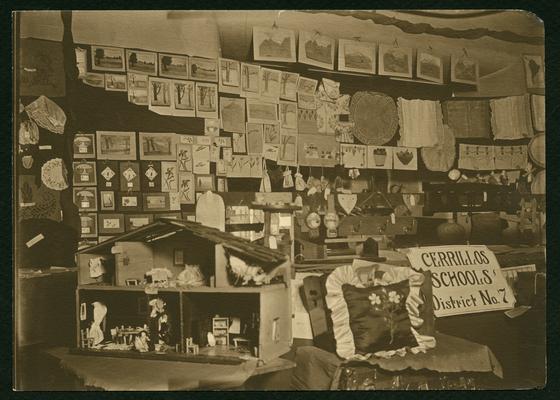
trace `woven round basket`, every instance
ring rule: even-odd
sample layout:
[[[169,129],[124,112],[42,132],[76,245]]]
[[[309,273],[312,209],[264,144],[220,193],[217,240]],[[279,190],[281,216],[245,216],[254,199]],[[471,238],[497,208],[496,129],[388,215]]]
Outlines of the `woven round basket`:
[[[354,135],[362,143],[368,145],[383,145],[390,141],[395,134],[398,126],[398,117],[396,104],[392,98],[382,93],[361,91],[354,94],[350,104],[350,119],[354,124]]]
[[[531,159],[535,164],[543,168],[545,167],[546,156],[545,139],[545,133],[539,134],[533,137],[529,144],[528,148],[528,152]]]

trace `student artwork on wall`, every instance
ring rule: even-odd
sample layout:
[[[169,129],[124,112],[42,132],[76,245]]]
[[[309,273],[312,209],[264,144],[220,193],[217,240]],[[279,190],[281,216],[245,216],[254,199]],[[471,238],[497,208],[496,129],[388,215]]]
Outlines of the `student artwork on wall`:
[[[172,96],[171,89],[172,80],[152,77],[150,75],[149,80],[149,110],[150,110],[163,115],[171,115],[171,108]]]
[[[225,93],[236,94],[240,94],[240,83],[241,77],[240,66],[240,62],[232,59],[220,58],[219,61],[219,91]]]
[[[123,217],[125,217],[125,232],[129,232],[133,230],[149,224],[153,222],[153,215],[149,214],[127,214]]]
[[[277,104],[273,103],[263,102],[259,100],[253,99],[247,99],[246,103],[247,105],[247,118],[248,122],[253,123],[261,123],[265,124],[270,123],[274,123],[278,122]]]
[[[215,180],[214,175],[208,174],[206,175],[196,175],[195,178],[196,181],[195,186],[195,191],[198,192],[215,191]]]
[[[298,117],[297,124],[298,132],[301,133],[314,134],[318,132],[317,121],[317,109],[310,109],[298,108]]]
[[[474,85],[478,85],[479,71],[479,66],[478,61],[471,57],[465,56],[459,57],[452,55],[451,58],[451,81],[456,82]]]
[[[210,174],[210,146],[202,145],[193,145],[193,172],[196,174]]]
[[[168,193],[143,193],[143,210],[146,212],[169,211],[169,198]]]
[[[402,147],[393,147],[393,169],[400,170],[418,170],[417,163],[418,165],[417,148]]]
[[[161,192],[177,192],[177,177],[178,173],[177,168],[177,162],[171,161],[165,161],[161,163]]]
[[[179,198],[180,204],[195,204],[195,187],[194,174],[187,172],[179,172],[178,179],[178,188]]]
[[[134,72],[151,75],[157,75],[157,54],[153,52],[140,51],[136,50],[126,49],[127,70],[130,72]]]
[[[290,129],[298,129],[297,117],[298,113],[297,104],[298,103],[285,101],[280,101],[279,106],[280,124],[281,128]]]
[[[93,134],[82,133],[78,133],[74,136],[73,143],[73,157],[76,159],[87,159],[96,158],[95,135]]]
[[[299,134],[298,137],[298,165],[305,166],[311,166],[334,167],[338,162],[338,155],[339,145],[334,136]]]
[[[232,144],[233,152],[236,153],[246,153],[247,151],[246,138],[246,134],[242,133],[233,133],[232,138]]]
[[[79,212],[84,212],[97,211],[98,208],[97,203],[97,187],[73,187],[73,202],[78,208]]]
[[[216,84],[208,83],[196,82],[196,113],[197,117],[202,118],[218,118],[218,107],[217,86]]]
[[[198,57],[189,57],[189,73],[190,79],[201,81],[218,82],[218,69],[217,60],[213,59]]]
[[[263,125],[254,123],[247,123],[247,154],[263,154]]]
[[[526,85],[528,89],[540,89],[545,88],[545,65],[542,56],[538,55],[523,55],[523,61],[525,69]]]
[[[218,136],[220,132],[221,121],[218,117],[217,119],[212,118],[208,118],[204,120],[204,135],[209,136]]]
[[[99,234],[115,234],[124,233],[124,215],[119,213],[112,213],[108,214],[99,214]]]
[[[81,162],[73,162],[73,186],[87,186],[96,185],[96,165],[95,161],[85,161]]]
[[[391,45],[379,44],[379,73],[380,75],[412,78],[412,48],[406,47],[400,47],[397,45]]]
[[[192,172],[193,165],[192,150],[192,145],[182,144],[177,144],[177,156],[178,172]]]
[[[181,55],[177,55],[162,53],[158,53],[159,74],[161,77],[183,79],[189,79],[188,68],[188,56]]]
[[[306,95],[310,95],[314,96],[315,94],[318,83],[318,80],[302,77],[300,76],[298,81],[298,85],[297,90],[298,94]]]
[[[241,63],[241,97],[256,97],[260,96],[260,66],[251,64]]]
[[[278,165],[282,165],[297,166],[297,141],[298,137],[296,133],[281,131],[280,138],[280,146],[278,156]]]
[[[117,211],[121,212],[136,211],[140,211],[142,207],[142,198],[140,192],[119,192],[117,195]]]
[[[176,160],[176,153],[177,135],[173,133],[153,133],[139,132],[140,152],[140,159],[145,160]]]
[[[148,89],[149,79],[148,75],[141,74],[129,72],[127,75],[127,79],[128,101],[134,104],[139,105],[144,105],[144,106],[149,104],[148,97]]]
[[[338,39],[338,70],[343,71],[357,72],[369,74],[375,74],[376,70],[376,44],[354,40]]]
[[[439,83],[443,83],[443,62],[442,58],[430,53],[418,51],[417,54],[417,66],[416,73],[417,77],[423,79],[434,82]]]
[[[138,162],[125,161],[119,163],[119,168],[120,190],[125,192],[128,191],[140,191],[140,167]]]
[[[100,210],[105,211],[114,211],[116,206],[115,205],[115,192],[113,191],[100,191]]]
[[[103,73],[86,72],[82,79],[82,82],[90,86],[95,87],[104,88],[105,86],[105,74]]]
[[[124,72],[126,68],[125,65],[125,58],[124,49],[120,48],[101,46],[91,46],[90,55],[91,53],[91,64],[93,70],[102,71]]]
[[[372,169],[391,169],[393,166],[393,148],[384,146],[367,146],[367,168]]]
[[[271,160],[277,163],[279,150],[279,146],[278,144],[274,144],[264,143],[263,148],[263,157],[268,160]]]
[[[99,159],[124,160],[132,160],[136,159],[136,137],[135,132],[98,131],[96,133],[97,157]]]
[[[275,124],[263,124],[264,142],[268,144],[279,144],[280,142],[280,131],[279,124],[277,123]]]
[[[363,145],[345,144],[340,144],[341,162],[342,165],[347,168],[367,168],[367,146]]]
[[[80,222],[81,226],[80,230],[82,238],[89,238],[98,236],[97,223],[97,213],[80,213]]]
[[[281,71],[271,69],[267,68],[260,68],[260,96],[266,98],[270,101],[276,101],[279,99],[281,90]]]
[[[123,74],[119,74],[105,73],[105,90],[110,91],[114,91],[127,92],[127,76]]]
[[[274,27],[253,27],[253,52],[254,60],[265,61],[296,62],[296,43],[294,31],[273,26]]]
[[[317,108],[317,103],[315,95],[310,95],[306,94],[298,93],[297,98],[298,96],[298,107],[301,109],[312,110],[316,110]]]
[[[229,132],[237,132],[241,133],[245,132],[245,99],[226,97],[220,97],[220,113],[223,130]]]
[[[295,73],[288,72],[282,71],[280,81],[280,98],[283,99],[293,101],[297,101],[297,90],[298,86],[299,74]]]
[[[157,161],[140,161],[140,173],[141,191],[146,192],[161,192],[161,162]]]
[[[172,83],[173,93],[173,98],[172,113],[174,116],[189,117],[193,117],[196,115],[195,102],[195,82],[191,81],[174,80]]]
[[[118,187],[118,180],[119,168],[118,161],[106,160],[99,160],[96,167],[98,176],[97,179],[98,183],[101,188],[110,189],[114,189]]]
[[[332,38],[321,34],[317,32],[299,31],[299,41],[298,62],[332,70],[334,69],[335,40]]]

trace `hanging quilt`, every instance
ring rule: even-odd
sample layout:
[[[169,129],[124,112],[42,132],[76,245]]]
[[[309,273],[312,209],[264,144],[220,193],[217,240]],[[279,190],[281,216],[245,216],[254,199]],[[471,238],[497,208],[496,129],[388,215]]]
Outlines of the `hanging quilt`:
[[[453,130],[455,138],[490,138],[491,133],[490,112],[489,100],[453,100],[444,102],[443,101],[442,108],[445,123]]]
[[[533,136],[533,129],[531,120],[530,101],[530,94],[518,96],[511,96],[499,99],[494,99],[490,100],[490,105],[492,113],[491,117],[492,131],[495,139],[519,139]]]
[[[442,115],[440,101],[420,100],[416,99],[410,100],[399,98],[397,102],[400,131],[400,138],[398,142],[399,146],[413,147],[417,148],[424,147],[434,147],[438,142],[439,131],[443,130]]]

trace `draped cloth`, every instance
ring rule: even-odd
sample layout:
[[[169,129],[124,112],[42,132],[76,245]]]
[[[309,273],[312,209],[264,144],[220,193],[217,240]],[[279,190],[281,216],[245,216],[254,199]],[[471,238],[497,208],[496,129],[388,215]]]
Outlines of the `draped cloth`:
[[[438,142],[438,138],[443,136],[443,125],[441,105],[439,101],[421,100],[416,99],[410,100],[399,98],[397,102],[398,106],[398,111],[400,131],[400,138],[397,145],[402,146],[418,148],[423,147],[434,147]]]
[[[490,100],[491,113],[491,121],[493,134],[495,139],[519,139],[533,136],[533,128],[531,120],[530,95],[526,94],[521,96],[511,96],[499,99],[494,99]]]
[[[453,100],[443,102],[442,109],[445,123],[453,130],[455,138],[490,138],[491,134],[490,109],[488,100]]]

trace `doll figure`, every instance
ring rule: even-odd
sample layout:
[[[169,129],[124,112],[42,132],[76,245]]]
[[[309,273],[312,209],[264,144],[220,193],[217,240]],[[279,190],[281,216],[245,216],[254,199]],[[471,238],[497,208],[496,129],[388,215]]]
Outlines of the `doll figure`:
[[[93,338],[93,345],[95,346],[101,343],[104,339],[104,334],[101,328],[101,324],[103,321],[107,313],[107,308],[105,304],[96,301],[92,303],[93,307],[93,320],[89,332],[89,337]]]
[[[149,345],[148,343],[150,340],[145,330],[142,330],[139,335],[136,336],[134,342],[134,346],[137,351],[142,352],[148,352],[149,350]]]
[[[150,337],[150,342],[149,346],[151,350],[154,349],[158,351],[165,348],[170,343],[171,335],[171,326],[168,315],[165,309],[166,303],[160,298],[150,300],[149,304],[152,308],[149,319]]]

